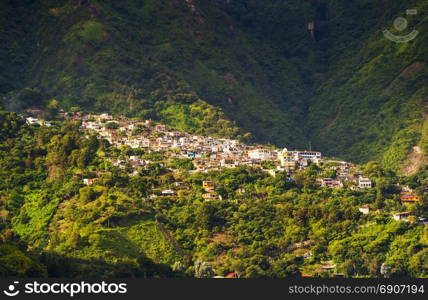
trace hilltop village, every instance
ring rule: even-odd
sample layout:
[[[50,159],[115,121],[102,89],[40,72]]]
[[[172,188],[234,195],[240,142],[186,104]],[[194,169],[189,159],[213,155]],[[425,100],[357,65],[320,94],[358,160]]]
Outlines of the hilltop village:
[[[193,135],[181,131],[170,129],[166,126],[149,120],[140,122],[134,120],[122,119],[115,120],[111,115],[103,114],[99,115],[83,115],[81,129],[89,135],[93,133],[106,140],[115,148],[128,147],[132,149],[144,149],[144,153],[162,153],[168,158],[184,159],[192,161],[194,168],[188,172],[207,172],[224,168],[234,168],[240,166],[247,166],[261,169],[273,176],[280,172],[286,172],[290,179],[295,172],[303,170],[313,163],[319,165],[323,163],[334,162],[332,169],[338,172],[336,178],[325,178],[317,182],[322,186],[329,187],[343,187],[343,182],[352,181],[356,183],[355,188],[372,188],[372,183],[370,179],[361,177],[361,172],[352,173],[356,166],[347,162],[324,159],[321,152],[304,150],[305,151],[282,149],[282,150],[260,145],[248,145],[236,140]],[[112,164],[120,168],[130,170],[129,175],[135,174],[152,162],[137,155],[128,156],[111,160]],[[170,168],[172,172],[177,170]]]
[[[263,146],[249,146],[236,140],[192,135],[184,132],[168,129],[165,125],[157,124],[152,121],[139,122],[125,119],[115,120],[108,114],[90,115],[83,116],[81,129],[89,133],[94,131],[102,138],[106,139],[112,146],[117,147],[127,146],[133,149],[141,148],[149,152],[164,152],[170,157],[192,160],[195,167],[194,172],[207,172],[224,168],[232,168],[243,165],[265,169],[274,177],[276,173],[285,171],[290,175],[299,170],[305,169],[311,162],[318,164],[322,161],[321,153],[314,151],[290,151],[286,149],[280,150]],[[137,156],[133,155],[124,159],[111,161],[114,165],[123,168],[130,163],[133,172],[151,162],[142,159]],[[351,165],[343,162],[345,170]]]
[[[293,180],[293,175],[297,172],[305,170],[310,164],[318,165],[330,171],[331,177],[319,177],[315,183],[321,187],[330,188],[348,188],[352,190],[372,189],[374,185],[371,179],[362,176],[362,171],[352,163],[326,158],[318,151],[278,149],[261,145],[247,145],[237,140],[193,135],[182,131],[171,129],[164,125],[151,120],[139,121],[123,117],[115,118],[107,113],[99,114],[72,114],[60,111],[59,117],[81,122],[81,129],[87,137],[94,134],[99,138],[108,141],[111,146],[122,149],[129,148],[128,154],[107,158],[113,166],[127,172],[130,177],[137,174],[155,162],[146,156],[152,154],[155,158],[157,154],[162,154],[163,159],[162,166],[173,173],[180,173],[178,169],[166,164],[166,160],[176,159],[186,162],[191,162],[187,172],[200,172],[205,173],[226,168],[235,168],[239,166],[247,166],[260,169],[274,177],[281,172],[286,172],[288,180]],[[401,189],[400,200],[403,205],[418,203],[421,199],[409,188],[404,185]],[[202,187],[205,192],[202,197],[207,201],[222,199],[215,191],[216,183],[205,180]],[[156,194],[151,194],[152,199],[159,196],[175,196],[183,183],[175,182],[175,189],[165,189]],[[28,125],[37,124],[41,126],[52,126],[51,122],[41,120],[31,117],[26,118]],[[81,179],[85,185],[91,185],[97,182],[98,176],[103,172],[97,172],[95,176]],[[412,215],[406,211],[392,215],[395,220],[405,220]],[[359,209],[362,214],[367,214],[371,211],[369,206],[363,206]]]
[[[411,255],[419,260],[406,262],[395,274],[404,274],[402,270],[424,274],[425,269],[413,271],[426,255],[419,242],[426,233],[426,175],[405,177],[375,161],[359,165],[328,157],[319,151],[277,148],[273,146],[252,144],[229,138],[188,133],[151,120],[135,119],[107,114],[89,114],[60,111],[42,111],[38,113],[4,113],[11,137],[3,141],[1,183],[4,191],[12,190],[15,194],[6,194],[13,207],[22,207],[13,216],[12,227],[25,241],[41,241],[53,251],[84,259],[119,259],[124,262],[134,261],[139,268],[139,259],[143,254],[156,263],[169,265],[173,272],[185,272],[191,276],[222,277],[289,276],[377,276],[381,268],[397,266],[395,262]],[[350,265],[365,266],[376,259],[378,264],[372,269],[348,269]],[[199,274],[201,262],[212,271],[205,275]],[[7,216],[8,206],[0,206],[3,216]],[[372,249],[371,256],[364,257],[367,248]],[[419,256],[407,253],[416,248]],[[349,263],[349,257],[358,259]],[[38,246],[31,242],[30,247]]]

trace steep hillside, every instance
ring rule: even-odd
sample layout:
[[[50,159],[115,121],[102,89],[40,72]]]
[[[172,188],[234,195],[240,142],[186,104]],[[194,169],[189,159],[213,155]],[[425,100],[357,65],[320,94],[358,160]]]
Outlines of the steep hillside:
[[[253,33],[270,45],[275,45],[284,49],[282,54],[284,58],[298,66],[306,87],[310,90],[309,96],[307,118],[304,123],[306,135],[313,145],[330,155],[360,162],[376,159],[383,161],[386,166],[397,169],[413,148],[425,141],[426,129],[423,125],[423,117],[426,112],[427,99],[426,80],[427,69],[426,60],[427,31],[428,27],[426,13],[428,1],[338,1],[263,1],[233,1],[229,8],[249,33]],[[421,33],[415,39],[407,43],[398,44],[386,39],[382,34],[383,30],[388,29],[396,35],[405,35],[415,28]],[[393,28],[394,19],[405,16],[409,22],[406,32],[399,32]],[[308,39],[308,25],[313,22],[314,26],[313,40]],[[422,165],[427,151],[420,150],[418,164]],[[406,9],[416,9],[419,14],[406,16]],[[406,165],[414,166],[410,158]]]
[[[31,57],[31,63],[25,68],[27,79],[21,87],[36,87],[45,98],[58,97],[65,107],[78,106],[90,109],[105,110],[161,119],[166,122],[186,130],[211,126],[218,120],[212,118],[205,124],[193,124],[194,112],[207,102],[223,109],[229,119],[236,120],[239,126],[254,133],[260,140],[266,142],[303,144],[304,133],[295,123],[302,116],[304,88],[295,67],[284,60],[277,61],[278,55],[274,49],[260,45],[240,31],[231,19],[215,5],[202,4],[197,8],[190,2],[176,0],[167,2],[153,1],[130,1],[118,4],[112,1],[45,1],[28,5],[28,13],[38,14],[38,21],[34,26],[30,35],[36,42]],[[180,119],[185,115],[191,115],[189,121],[183,126]],[[218,130],[230,126],[220,124]],[[291,75],[286,76],[284,70]]]
[[[3,106],[15,110],[44,104],[56,97],[64,108],[78,106],[87,110],[109,111],[159,120],[178,128],[199,133],[248,138],[249,131],[258,142],[271,143],[292,148],[316,147],[329,155],[360,162],[377,159],[396,170],[416,146],[424,143],[423,115],[426,109],[426,48],[428,44],[426,11],[428,4],[425,0],[403,1],[343,0],[321,1],[191,0],[156,1],[152,0],[107,1],[89,0],[10,0],[1,2],[0,39],[5,46],[0,49],[0,94],[4,94]],[[415,28],[421,32],[412,42],[401,44],[393,43],[382,36],[383,29],[390,29],[397,16],[405,16],[409,22],[409,28]],[[406,16],[406,9],[418,9],[418,15]],[[311,23],[315,30],[310,33]]]
[[[319,165],[311,164],[306,169],[293,174],[292,181],[284,171],[272,177],[260,167],[242,166],[204,172],[188,172],[196,161],[176,159],[174,149],[160,152],[153,149],[133,149],[110,144],[87,131],[79,131],[79,121],[52,121],[52,126],[29,125],[16,113],[0,112],[0,276],[38,277],[43,276],[84,278],[163,277],[192,277],[209,278],[236,273],[243,278],[273,278],[300,277],[302,273],[314,276],[331,277],[341,274],[346,277],[427,277],[428,229],[418,218],[428,218],[427,166],[415,176],[401,177],[375,163],[367,164],[362,171],[373,179],[374,187],[355,190],[355,182],[345,181],[342,188],[322,187],[317,184],[321,178],[334,177],[336,163],[325,161]],[[403,186],[411,188],[421,201],[415,203],[402,203],[399,198]],[[404,211],[412,213],[407,222],[396,221],[392,218],[395,213]],[[128,159],[132,156],[150,161],[147,165],[133,167]],[[338,266],[328,273],[323,267],[328,263]],[[371,211],[366,215],[359,211],[364,204]],[[207,193],[207,181],[214,188]],[[127,164],[117,165],[118,160]]]
[[[394,7],[383,5],[381,0],[378,4],[353,9],[355,19],[374,28],[369,34],[363,34],[352,43],[353,49],[346,48],[346,55],[336,56],[335,61],[331,63],[332,67],[327,74],[329,78],[318,85],[311,103],[310,123],[309,132],[313,133],[314,142],[332,154],[359,161],[365,161],[376,158],[383,161],[386,165],[397,168],[412,148],[422,142],[423,133],[422,124],[428,101],[426,85],[428,70],[426,63],[428,19],[424,13],[428,3],[424,1],[415,1],[403,3],[394,2]],[[410,28],[415,28],[421,32],[415,39],[407,43],[394,43],[382,36],[381,29],[390,29],[394,18],[405,15],[407,8],[417,8],[421,15],[407,16]],[[331,11],[331,23],[337,23],[344,19],[337,16]],[[378,16],[377,23],[370,23]],[[349,23],[353,22],[353,18],[349,18]],[[335,29],[331,34],[338,34]],[[335,50],[336,44],[331,51]]]

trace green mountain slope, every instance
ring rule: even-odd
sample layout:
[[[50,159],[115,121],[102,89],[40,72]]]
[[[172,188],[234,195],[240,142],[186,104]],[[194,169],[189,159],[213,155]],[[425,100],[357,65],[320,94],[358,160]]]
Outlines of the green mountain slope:
[[[360,162],[377,159],[394,168],[398,168],[415,146],[427,144],[422,120],[426,109],[426,50],[428,29],[425,11],[428,5],[426,0],[402,1],[327,1],[185,0],[157,1],[153,0],[113,1],[83,0],[47,0],[41,1],[2,1],[1,34],[2,45],[0,59],[0,94],[4,94],[3,106],[14,110],[45,104],[52,98],[58,98],[64,108],[79,106],[88,110],[107,111],[157,119],[180,129],[206,134],[239,137],[250,131],[257,141],[295,148],[307,148],[310,144],[329,155]],[[415,27],[421,32],[416,39],[406,44],[396,44],[382,36],[382,31],[390,27],[397,16],[406,16],[410,28]],[[419,9],[416,16],[404,15],[409,8]],[[309,22],[314,22],[315,30],[313,36],[308,30]]]
[[[423,131],[422,126],[428,102],[426,86],[427,74],[426,58],[428,20],[423,13],[427,7],[427,1],[413,1],[413,3],[398,3],[393,7],[382,6],[382,0],[377,6],[371,6],[380,11],[376,14],[381,17],[372,26],[377,29],[371,32],[360,41],[354,42],[354,48],[346,55],[339,56],[336,63],[328,73],[329,77],[318,86],[311,103],[310,124],[309,131],[313,133],[314,141],[332,154],[359,161],[365,161],[375,158],[383,161],[386,165],[397,168],[412,148],[423,142]],[[405,15],[406,8],[417,8],[421,15],[408,17],[410,26],[418,29],[421,33],[412,41],[400,44],[392,42],[382,36],[380,28],[390,28],[395,17]],[[369,5],[360,9],[354,9],[355,18],[361,18],[361,23],[370,24],[370,19],[366,14],[371,9]],[[398,11],[394,18],[390,11]],[[331,22],[339,23],[335,16]]]

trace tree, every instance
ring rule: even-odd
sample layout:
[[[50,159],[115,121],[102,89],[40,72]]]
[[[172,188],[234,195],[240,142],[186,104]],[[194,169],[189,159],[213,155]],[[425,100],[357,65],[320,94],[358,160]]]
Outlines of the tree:
[[[19,210],[23,203],[24,203],[24,199],[22,195],[18,192],[15,190],[13,190],[9,195],[7,202],[7,209],[14,215],[19,213]]]
[[[274,162],[270,161],[262,161],[261,166],[265,169],[275,169],[275,167],[276,167]]]
[[[376,202],[375,200],[376,208],[378,209],[382,209],[384,206],[384,199],[382,187],[378,186],[376,188]]]
[[[107,124],[106,122],[105,128],[108,129],[117,129],[119,128],[119,124],[115,122],[108,122]]]
[[[427,271],[426,268],[428,265],[428,248],[425,248],[411,257],[409,261],[409,269],[412,274],[412,276],[417,277],[423,277],[427,275]]]
[[[58,113],[60,108],[60,104],[58,100],[54,99],[51,99],[48,104],[47,107],[47,113],[49,118],[53,119]]]
[[[71,107],[69,111],[72,113],[76,113],[81,111],[81,108],[77,106],[72,106],[74,107]]]
[[[1,210],[0,211],[0,220],[4,223],[6,222],[8,218],[9,212],[8,210],[3,209]]]
[[[323,171],[323,177],[326,178],[335,178],[336,176],[336,170],[334,169],[327,169]]]
[[[86,144],[89,148],[92,153],[96,153],[100,146],[100,141],[97,137],[96,135],[90,135],[88,139],[86,140]]]
[[[82,204],[85,204],[95,200],[96,196],[96,194],[92,188],[90,187],[84,187],[79,190],[79,199]]]
[[[279,260],[272,263],[272,277],[278,278],[282,278],[295,277],[300,275],[300,270],[299,272],[298,264],[301,263],[301,259],[293,256],[292,255],[288,255],[284,258]]]
[[[200,278],[212,278],[215,274],[211,264],[207,263],[208,262],[197,261],[195,264],[194,268],[195,270],[195,277]]]
[[[193,163],[192,160],[188,159],[174,158],[170,161],[170,166],[181,171],[187,171],[194,170],[195,168]]]
[[[77,166],[80,168],[84,168],[88,165],[91,160],[91,149],[88,148],[88,147],[84,147],[86,148],[82,148],[78,153],[77,160]]]
[[[350,259],[346,260],[342,263],[340,268],[345,276],[348,277],[353,277],[351,276],[355,275],[355,266],[354,262]]]
[[[186,270],[186,266],[183,262],[179,261],[177,261],[173,264],[172,269],[173,271],[178,272],[184,272]]]
[[[205,229],[210,230],[215,224],[215,208],[212,206],[206,203],[205,203],[197,209],[196,213],[198,225]]]
[[[264,272],[259,266],[253,265],[249,265],[245,270],[245,277],[248,278],[260,278],[264,276]]]
[[[379,162],[373,161],[371,161],[366,164],[363,171],[364,175],[368,176],[370,178],[378,178],[383,176],[385,172],[384,171]]]

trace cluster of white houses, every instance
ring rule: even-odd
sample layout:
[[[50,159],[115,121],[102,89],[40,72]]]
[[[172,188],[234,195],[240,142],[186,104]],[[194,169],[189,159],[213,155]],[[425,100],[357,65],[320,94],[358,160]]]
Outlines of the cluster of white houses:
[[[193,135],[181,131],[170,129],[164,125],[156,123],[150,120],[140,121],[124,118],[116,119],[105,113],[97,115],[87,114],[88,115],[72,114],[73,119],[82,121],[81,129],[86,132],[95,132],[99,137],[108,141],[112,146],[117,147],[127,146],[134,149],[142,148],[147,152],[163,152],[169,157],[185,158],[191,159],[195,167],[195,172],[205,172],[227,168],[233,168],[243,165],[261,168],[266,168],[264,162],[272,162],[266,171],[273,176],[280,172],[286,172],[290,177],[294,172],[305,169],[310,163],[319,164],[323,161],[321,152],[315,151],[290,151],[286,148],[281,150],[258,145],[254,146],[247,145],[236,140]],[[356,183],[350,188],[357,189],[364,189],[373,187],[371,180],[363,177],[358,173],[352,171],[354,165],[347,162],[339,161],[333,168],[336,172],[335,178],[326,178],[318,179],[317,183],[323,187],[338,188],[343,187],[345,181]],[[130,155],[125,158],[111,158],[112,164],[123,169],[127,166],[131,169],[130,174],[136,174],[151,162],[136,155]],[[25,119],[29,125],[37,124],[44,126],[51,126],[50,122],[30,117]],[[84,184],[92,184],[96,179],[86,179]],[[64,117],[69,114],[62,111],[59,117]]]
[[[205,172],[227,168],[233,168],[243,165],[264,168],[264,162],[271,162],[270,168],[265,170],[274,177],[279,172],[286,172],[290,177],[294,172],[305,169],[310,163],[319,164],[323,161],[321,152],[315,151],[290,151],[286,148],[281,150],[258,145],[254,146],[247,145],[236,140],[193,135],[180,131],[167,128],[165,125],[157,124],[152,121],[138,121],[126,119],[115,120],[111,115],[103,114],[99,115],[85,115],[81,116],[82,123],[81,130],[95,132],[102,138],[108,140],[111,145],[116,147],[127,146],[131,148],[143,148],[148,152],[152,151],[156,152],[161,151],[172,157],[191,159],[195,167],[195,172]],[[334,168],[336,172],[336,178],[325,178],[318,181],[321,186],[335,188],[342,187],[345,181],[351,181],[356,183],[353,189],[364,189],[373,187],[371,180],[352,173],[353,164],[341,161]],[[147,165],[151,162],[131,154],[127,159],[112,159],[113,164],[120,167],[131,166],[133,173],[138,173],[138,169]]]
[[[286,149],[279,150],[262,146],[252,146],[244,144],[236,140],[192,135],[181,131],[169,129],[166,126],[149,121],[142,122],[124,119],[116,120],[108,114],[88,115],[82,116],[82,130],[95,132],[101,137],[109,141],[112,146],[116,147],[127,146],[131,148],[144,148],[145,152],[163,152],[168,157],[186,158],[191,159],[195,167],[194,172],[205,172],[227,168],[234,168],[241,165],[264,168],[264,162],[270,162],[270,166],[266,171],[273,176],[280,172],[286,172],[290,177],[295,171],[304,170],[310,163],[319,164],[323,161],[321,152],[313,151],[290,151]],[[343,187],[345,182],[354,182],[349,187],[354,190],[373,188],[373,183],[369,178],[363,177],[360,171],[356,171],[353,164],[342,161],[327,161],[323,162],[334,162],[329,168],[333,169],[336,174],[334,178],[323,178],[317,179],[317,183],[323,187],[334,188]],[[126,165],[131,167],[131,172],[136,175],[140,169],[151,163],[136,155],[130,155],[125,159],[111,159],[113,164],[122,168]],[[202,183],[204,192],[202,196],[205,201],[221,200],[221,196],[215,192],[215,182],[206,181]],[[151,198],[162,197],[175,197],[177,188],[160,190],[150,196]],[[413,203],[419,200],[411,191],[406,191],[401,194],[402,203]],[[396,220],[407,220],[411,213],[404,212],[395,214],[391,217]],[[369,214],[372,209],[368,206],[363,206],[359,209],[362,214]],[[85,184],[93,184],[97,179],[85,179]],[[245,193],[240,189],[239,193]]]
[[[290,174],[297,170],[306,168],[310,162],[317,164],[321,162],[322,156],[320,152],[312,151],[297,151],[279,150],[261,146],[249,146],[236,140],[192,135],[181,131],[169,129],[165,126],[149,121],[140,122],[126,119],[116,120],[108,114],[88,115],[82,116],[82,129],[86,131],[94,131],[101,137],[109,141],[112,146],[118,147],[127,145],[131,148],[143,148],[149,151],[162,151],[173,157],[192,159],[197,172],[206,172],[223,168],[232,168],[242,165],[257,167],[262,167],[263,162],[269,161],[275,163],[275,169],[269,171],[273,176],[278,172],[285,171]],[[128,160],[133,166],[140,166],[147,163],[132,155]],[[115,161],[116,164],[123,163]]]
[[[168,157],[186,158],[191,159],[195,168],[194,172],[205,172],[227,168],[234,168],[241,165],[256,167],[264,169],[273,176],[280,172],[286,172],[290,177],[295,171],[304,170],[310,163],[319,164],[323,161],[321,152],[313,151],[290,151],[286,149],[281,150],[263,146],[250,146],[236,140],[192,135],[181,131],[170,129],[165,126],[149,120],[145,121],[136,121],[123,118],[116,120],[109,114],[91,115],[72,114],[73,119],[82,121],[81,129],[85,132],[93,132],[110,143],[113,147],[127,146],[134,149],[144,149],[144,153],[157,152],[162,152]],[[361,189],[369,189],[373,187],[372,181],[368,178],[363,177],[360,171],[356,170],[353,164],[342,161],[332,161],[324,160],[324,162],[333,162],[329,168],[335,171],[335,178],[318,178],[317,183],[321,186],[331,188],[339,188],[344,186],[345,182],[354,182],[349,187],[354,190]],[[123,169],[127,166],[130,170],[130,175],[136,174],[152,162],[137,155],[130,155],[124,158],[110,158],[112,164]],[[204,180],[203,185],[203,197],[206,201],[222,199],[215,191],[216,183]],[[422,199],[407,187],[403,187],[399,198],[403,205],[418,203]],[[176,190],[183,189],[182,183],[176,182],[174,188],[159,191],[159,196],[176,196]],[[50,122],[27,116],[26,121],[29,125],[51,126]],[[413,214],[409,212],[400,212],[392,215],[393,219],[399,221],[408,221]],[[369,205],[359,207],[359,211],[363,214],[369,214],[373,210]],[[87,185],[94,184],[98,178],[84,178],[83,183]],[[61,112],[60,117],[68,116],[66,112]],[[428,224],[425,220],[420,219],[423,224]],[[241,188],[238,193],[246,193]],[[265,162],[271,162],[267,168]],[[154,193],[152,197],[159,197]]]

